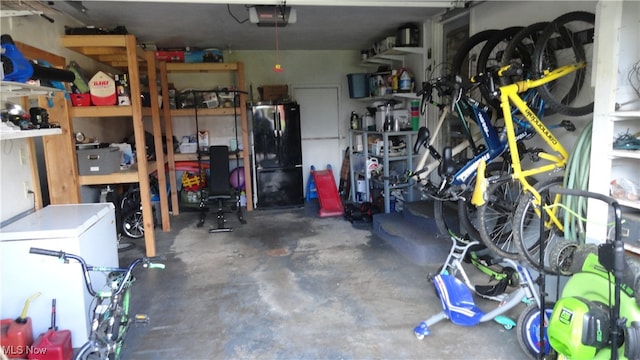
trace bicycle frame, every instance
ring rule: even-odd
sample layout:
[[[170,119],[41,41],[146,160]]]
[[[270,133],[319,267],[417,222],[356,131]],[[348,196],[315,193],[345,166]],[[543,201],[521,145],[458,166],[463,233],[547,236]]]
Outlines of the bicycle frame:
[[[585,67],[585,62],[575,64],[565,65],[551,71],[546,71],[540,79],[528,79],[500,87],[500,106],[504,117],[507,139],[511,157],[512,167],[512,172],[507,180],[517,180],[522,185],[522,189],[532,194],[536,205],[541,205],[541,194],[528,182],[527,177],[560,169],[564,169],[569,157],[568,152],[549,129],[519,95],[521,93],[548,83]],[[517,145],[517,136],[511,109],[512,105],[516,107],[550,148],[552,152],[546,152],[542,151],[538,153],[539,158],[549,162],[548,164],[529,169],[523,170]],[[548,213],[549,219],[547,225],[553,222],[562,232],[564,225],[556,216],[557,207],[544,210]],[[484,181],[478,181],[474,193],[474,198],[479,199],[483,198],[482,194],[485,187]],[[500,69],[499,74],[507,70],[510,66]],[[555,195],[554,203],[559,200],[560,195]],[[494,182],[506,181],[504,179],[498,179]],[[481,178],[484,180],[484,173]]]
[[[481,104],[470,98],[466,98],[458,100],[454,105],[457,116],[464,121],[467,117],[472,118],[481,130],[480,135],[472,136],[470,133],[471,140],[467,139],[452,149],[453,156],[459,154],[471,145],[471,141],[477,141],[482,138],[485,141],[486,149],[477,154],[451,176],[449,185],[456,186],[468,185],[476,176],[478,167],[481,161],[489,162],[502,155],[510,147],[507,136],[501,136],[492,124],[488,112],[481,108]],[[437,158],[425,166],[431,152],[426,150],[417,165],[417,169],[421,169],[418,174],[418,180],[425,180],[430,173],[435,170],[440,162]],[[428,148],[432,145],[440,131],[442,125],[445,119],[450,112],[450,107],[446,107],[441,115],[436,128],[436,135],[429,141]],[[534,133],[527,127],[520,127],[520,129],[514,137],[516,142],[526,138]],[[513,126],[513,116],[511,119]]]

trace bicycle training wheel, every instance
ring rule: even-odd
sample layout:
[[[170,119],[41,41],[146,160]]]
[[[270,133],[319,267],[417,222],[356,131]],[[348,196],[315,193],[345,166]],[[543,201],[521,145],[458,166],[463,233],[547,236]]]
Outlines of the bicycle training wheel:
[[[535,45],[533,57],[535,70],[540,77],[544,76],[545,72],[553,70],[565,65],[576,64],[584,62],[586,66],[537,88],[540,95],[545,99],[548,107],[559,113],[570,116],[581,116],[593,112],[594,95],[591,86],[591,75],[592,71],[595,15],[588,12],[578,11],[564,14],[549,23]]]
[[[526,308],[520,315],[517,321],[516,332],[518,342],[528,359],[535,360],[539,358],[541,340],[540,337],[540,318],[541,312],[539,307],[537,304],[533,303]],[[554,303],[545,303],[545,311],[544,322],[541,324],[548,325],[548,320],[551,316],[553,311]],[[544,335],[544,344],[545,344],[544,355],[548,354],[552,351],[547,338],[546,326],[543,337]]]
[[[530,267],[540,271],[544,271],[551,274],[555,274],[556,270],[549,265],[548,252],[552,245],[563,238],[563,234],[559,228],[545,215],[546,225],[541,238],[539,206],[534,203],[534,196],[529,192],[524,192],[520,197],[514,214],[513,223],[513,236],[520,255],[527,263]],[[534,186],[537,192],[543,196],[542,201],[544,205],[556,204],[559,196],[549,194],[547,190],[553,187],[562,186],[563,182],[563,177],[556,177],[540,183]],[[561,223],[564,216],[564,210],[560,207],[554,207],[555,216]],[[545,250],[544,263],[540,264],[540,251],[542,245]]]

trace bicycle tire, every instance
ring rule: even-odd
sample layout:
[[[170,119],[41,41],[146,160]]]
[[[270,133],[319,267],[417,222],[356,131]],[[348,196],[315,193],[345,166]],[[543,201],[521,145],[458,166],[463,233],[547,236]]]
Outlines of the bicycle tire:
[[[436,224],[436,226],[439,231],[441,235],[447,236],[451,236],[462,237],[460,229],[460,224],[455,214],[455,211],[447,211],[449,201],[443,200],[434,199],[434,217]],[[450,206],[449,209],[453,209]]]
[[[582,11],[577,11],[564,14],[549,23],[536,43],[533,56],[535,70],[540,77],[547,70],[551,70],[567,64],[572,64],[584,61],[588,66],[537,88],[539,94],[545,99],[548,107],[561,114],[572,116],[582,116],[593,112],[593,92],[590,86],[591,68],[593,61],[593,42],[595,19],[595,14]],[[568,49],[570,51],[558,51]],[[586,87],[586,91],[581,90]]]
[[[523,74],[499,77],[499,81],[501,85],[506,85],[531,77],[534,69],[533,52],[534,54],[535,44],[550,22],[538,22],[523,28],[514,35],[509,42],[502,53],[502,57],[500,61],[500,66],[504,66],[514,64],[523,68]]]
[[[501,86],[509,85],[518,81],[534,78],[536,74],[533,63],[533,55],[535,44],[550,22],[538,22],[523,28],[515,34],[504,49],[500,63],[500,66],[512,65],[513,66],[521,67],[524,72],[520,75],[503,76],[498,77],[498,81]],[[544,101],[537,92],[537,89],[533,88],[520,96],[526,102],[527,106],[540,116],[543,115],[548,116],[556,113],[553,109],[546,107]]]
[[[526,308],[520,315],[517,321],[516,332],[518,342],[528,359],[535,360],[539,358],[538,356],[540,352],[540,309],[538,305],[534,303]],[[555,303],[545,303],[545,314],[547,319],[551,317]],[[547,339],[545,339],[545,354],[549,354],[551,352],[551,348]],[[546,338],[546,330],[544,334]]]
[[[455,74],[469,78],[476,74],[474,72],[478,67],[468,63],[474,61],[478,56],[487,41],[497,34],[501,32],[501,30],[493,29],[489,29],[477,33],[468,38],[457,51],[453,59],[452,65],[452,69]],[[463,66],[466,65],[466,71],[463,71]]]
[[[479,220],[476,207],[464,199],[470,199],[470,194],[467,196],[462,196],[461,199],[456,201],[456,205],[453,208],[454,212],[447,213],[445,209],[446,203],[450,203],[450,201],[442,200],[434,200],[434,216],[437,227],[441,234],[447,236],[455,236],[459,238],[467,238],[480,241],[480,236],[478,232]],[[488,164],[485,173],[489,176],[499,176],[504,174],[505,165],[503,161],[497,161]],[[468,186],[469,190],[474,188],[475,180]],[[457,211],[457,217],[455,216]]]
[[[559,274],[565,276],[569,276],[573,275],[572,268],[573,264],[574,254],[578,247],[578,243],[570,240],[562,239],[549,248],[549,260],[550,268],[552,268],[556,274]]]
[[[529,192],[525,192],[520,197],[514,215],[512,228],[513,230],[514,241],[517,246],[520,256],[530,267],[539,271],[544,271],[551,274],[555,273],[554,269],[548,264],[548,249],[554,244],[557,239],[562,237],[557,228],[553,227],[549,229],[545,229],[543,236],[544,242],[541,242],[540,225],[540,218],[533,207],[534,196]],[[562,186],[563,182],[563,177],[555,177],[537,184],[533,187],[541,194],[545,194],[542,200],[542,204],[551,204],[547,190],[555,186]],[[540,257],[539,252],[541,245],[545,248],[544,264],[540,264]],[[556,208],[556,215],[560,220],[563,217],[562,208]]]
[[[493,253],[498,256],[515,260],[519,259],[519,251],[514,239],[512,228],[514,214],[519,198],[522,193],[522,189],[521,185],[518,181],[508,180],[508,181],[492,184],[486,189],[487,199],[484,205],[478,207],[479,231],[480,238],[486,247]],[[531,182],[536,181],[532,178]]]
[[[107,356],[106,349],[102,349],[94,345],[94,341],[88,341],[80,347],[80,348],[75,354],[73,358],[75,360],[104,360]]]
[[[144,221],[143,216],[141,210],[135,210],[123,216],[122,223],[122,230],[125,235],[130,238],[134,239],[138,239],[144,237]]]
[[[473,76],[477,75],[477,62],[479,55],[487,41],[501,32],[501,30],[493,29],[489,29],[477,33],[468,38],[457,51],[452,62],[452,70],[455,75],[459,75],[465,83]],[[474,99],[480,101],[482,100],[482,95],[478,87],[473,87],[469,92],[469,96]]]
[[[122,196],[120,207],[121,211],[120,212],[121,219],[120,221],[122,233],[126,236],[133,239],[138,239],[144,237],[144,221],[141,208],[141,196],[139,187],[131,188]]]
[[[524,27],[518,26],[505,28],[486,41],[478,57],[476,73],[485,73],[488,71],[500,66],[504,50],[511,40]],[[483,84],[480,84],[479,89],[484,100],[495,109],[500,109],[499,99],[491,93],[490,89]],[[494,75],[494,83],[497,87],[499,83],[499,77]]]

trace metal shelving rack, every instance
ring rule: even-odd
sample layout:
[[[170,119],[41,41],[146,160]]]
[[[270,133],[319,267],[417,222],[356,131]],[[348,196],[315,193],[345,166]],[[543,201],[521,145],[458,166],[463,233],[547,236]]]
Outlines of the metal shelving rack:
[[[349,146],[351,150],[350,157],[351,202],[359,202],[368,201],[372,196],[370,189],[382,187],[384,202],[384,212],[387,213],[391,212],[391,192],[395,189],[402,189],[406,188],[410,185],[406,183],[393,183],[391,177],[391,168],[396,165],[402,167],[402,171],[396,171],[400,177],[407,170],[413,170],[414,165],[414,161],[419,154],[412,154],[412,145],[415,141],[418,131],[383,132],[360,130],[350,130],[349,142]],[[380,179],[372,178],[367,170],[367,159],[371,157],[377,159],[379,164],[383,167],[382,171],[382,175]],[[404,153],[396,154],[390,153],[390,145],[393,140],[404,141],[405,145]],[[369,139],[382,139],[382,154],[377,154],[369,149]],[[364,192],[360,199],[358,199],[358,181],[364,181]],[[359,162],[356,158],[360,158]]]

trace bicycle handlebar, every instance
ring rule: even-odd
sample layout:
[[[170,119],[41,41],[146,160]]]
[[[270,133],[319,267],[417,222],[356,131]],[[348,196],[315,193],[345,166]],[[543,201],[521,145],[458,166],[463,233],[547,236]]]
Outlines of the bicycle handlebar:
[[[61,251],[55,251],[47,249],[37,248],[31,247],[33,248],[30,248],[29,252],[34,254],[50,256],[57,257],[62,257],[65,253]]]
[[[88,265],[82,257],[62,251],[55,251],[41,248],[31,247],[28,253],[56,257],[66,262],[70,259],[76,260],[81,265],[86,287],[89,293],[95,297],[98,293],[92,288],[91,279],[89,275],[89,271],[108,272],[119,272],[124,274],[124,277],[112,294],[120,294],[123,290],[127,281],[128,281],[137,265],[142,264],[144,268],[163,269],[166,267],[163,263],[153,262],[157,260],[162,260],[165,258],[160,256],[152,257],[143,257],[134,259],[127,268],[99,267]]]

